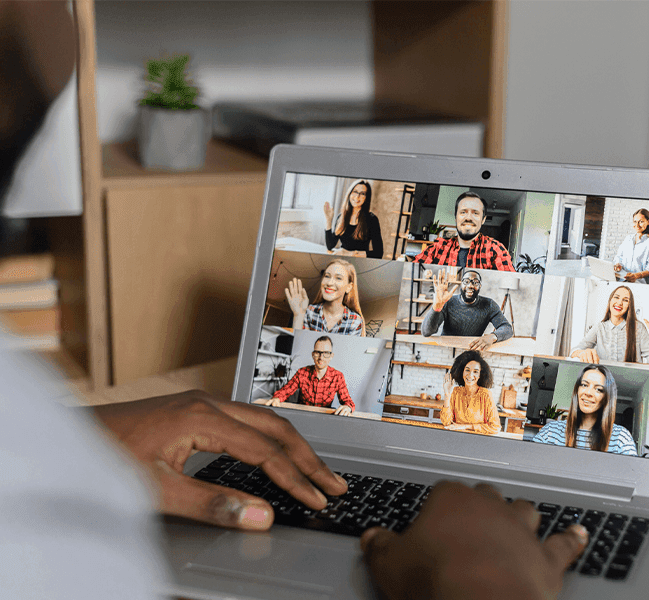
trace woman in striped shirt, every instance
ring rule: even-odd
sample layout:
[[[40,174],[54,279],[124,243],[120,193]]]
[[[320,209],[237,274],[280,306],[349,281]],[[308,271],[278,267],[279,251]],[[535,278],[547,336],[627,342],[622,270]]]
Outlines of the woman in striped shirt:
[[[587,365],[582,370],[574,386],[570,409],[567,421],[552,421],[544,426],[534,438],[534,442],[622,454],[638,456],[636,445],[628,430],[614,423],[617,397],[617,387],[610,370],[601,365]]]
[[[589,330],[584,338],[571,352],[571,357],[577,358],[583,362],[598,364],[600,360],[649,363],[649,334],[643,324],[637,322],[634,299],[631,289],[627,286],[619,286],[614,289],[609,298],[605,315],[601,322],[597,323]]]
[[[365,323],[361,310],[359,300],[356,269],[349,261],[337,259],[328,264],[325,269],[313,304],[309,304],[308,295],[300,280],[296,278],[289,282],[289,287],[284,290],[293,315],[293,328],[359,336],[366,336]]]

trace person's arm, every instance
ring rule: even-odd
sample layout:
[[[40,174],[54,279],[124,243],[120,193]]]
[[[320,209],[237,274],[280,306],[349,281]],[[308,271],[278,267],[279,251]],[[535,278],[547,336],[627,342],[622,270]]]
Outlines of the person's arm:
[[[561,426],[558,421],[550,421],[539,430],[532,441],[534,442],[555,445],[565,445],[565,430],[561,431]]]
[[[429,600],[433,598],[448,600],[521,600],[551,600],[556,598],[561,588],[563,572],[583,551],[588,543],[588,533],[582,525],[571,525],[565,532],[553,535],[540,543],[535,534],[540,522],[540,516],[529,502],[519,499],[508,505],[494,488],[483,484],[470,488],[458,482],[442,482],[435,486],[416,520],[400,535],[379,527],[366,531],[361,538],[361,547],[375,586],[386,600]]]
[[[424,317],[421,327],[421,332],[424,337],[428,337],[433,335],[438,331],[446,316],[446,305],[444,305],[441,310],[438,311],[434,310],[433,306],[430,306]]]
[[[510,254],[503,244],[496,240],[491,240],[492,244],[492,268],[501,271],[506,271],[515,272],[515,270]]]
[[[333,233],[331,229],[327,229],[325,232],[325,236],[326,246],[328,250],[333,250],[336,246],[338,244],[339,238]]]
[[[275,406],[279,406],[280,403],[285,402],[287,398],[293,394],[299,387],[299,371],[294,374],[294,375],[285,385],[274,393],[272,398],[265,405]]]
[[[597,324],[592,326],[578,345],[570,352],[570,357],[579,359],[583,362],[595,364],[599,364],[599,357],[595,349],[597,345],[598,327],[600,326]]]
[[[384,250],[380,224],[379,219],[374,214],[370,213],[369,222],[369,242],[368,246],[367,257],[372,258],[382,258]],[[370,244],[372,249],[369,250]]]
[[[501,423],[490,392],[485,389],[481,391],[482,401],[484,404],[485,422],[473,424],[472,429],[474,432],[488,435],[493,435],[501,431]]]
[[[452,407],[453,405],[454,397],[457,393],[458,388],[453,388],[453,381],[450,373],[446,373],[444,380],[444,384],[443,388],[444,394],[444,405],[440,414],[440,419],[444,427],[447,427],[455,422],[455,415]]]
[[[454,282],[449,288],[449,284],[445,269],[441,270],[439,274],[433,275],[432,282],[434,290],[434,294],[433,301],[424,318],[421,329],[423,336],[427,337],[433,335],[439,328],[441,324],[447,317],[447,304],[452,298],[454,293],[460,285]]]
[[[493,334],[494,332],[497,342],[501,342],[511,338],[513,335],[513,330],[511,324],[502,312],[496,303],[492,299],[492,313],[490,317],[490,321],[494,328]]]
[[[323,493],[336,495],[346,491],[346,484],[327,467],[290,423],[268,409],[226,399],[218,399],[199,390],[132,402],[98,406],[93,409],[97,418],[133,455],[147,470],[158,489],[158,508],[162,513],[186,517],[221,526],[248,529],[268,529],[274,520],[271,506],[264,500],[236,490],[197,480],[183,474],[184,463],[196,450],[217,453],[226,453],[248,464],[259,466],[273,482],[310,507],[321,509],[328,503]]]
[[[636,339],[638,340],[639,352],[639,362],[645,363],[649,363],[649,334],[645,325],[639,318],[636,322]]]
[[[308,295],[302,284],[301,280],[297,278],[293,278],[288,284],[288,288],[285,289],[285,294],[291,310],[293,314],[293,329],[300,330],[304,328],[304,323],[309,304]]]
[[[616,438],[616,453],[632,456],[638,456],[636,443],[631,434],[624,426],[614,425],[613,430],[612,438],[609,444],[609,449],[614,438]]]
[[[347,387],[345,379],[343,374],[339,372],[337,384],[337,390],[336,390],[340,404],[342,405],[334,414],[340,414],[347,415],[352,413],[355,409],[355,404],[352,400]],[[349,412],[340,409],[344,407],[350,408]]]

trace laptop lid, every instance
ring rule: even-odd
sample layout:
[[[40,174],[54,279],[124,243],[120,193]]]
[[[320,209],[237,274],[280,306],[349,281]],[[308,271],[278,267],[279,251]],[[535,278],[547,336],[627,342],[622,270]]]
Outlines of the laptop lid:
[[[585,364],[570,355],[590,330],[602,320],[611,290],[580,276],[574,259],[561,257],[563,229],[579,224],[567,234],[598,241],[600,257],[616,253],[615,240],[631,229],[632,220],[607,215],[616,207],[642,208],[648,175],[644,171],[288,146],[277,146],[272,154],[233,397],[237,401],[264,403],[271,400],[300,370],[314,366],[313,354],[318,338],[329,336],[332,356],[327,368],[342,373],[355,408],[350,419],[332,415],[340,403],[340,393],[329,406],[313,406],[300,390],[282,399],[284,411],[319,451],[373,461],[417,462],[496,481],[513,477],[532,486],[546,486],[647,504],[649,480],[643,459],[607,452],[574,448],[531,441],[550,421],[565,432],[575,385]],[[501,251],[491,264],[473,254],[466,263],[481,281],[480,297],[491,302],[514,330],[481,353],[493,373],[490,390],[492,420],[499,431],[476,435],[451,430],[442,420],[444,377],[473,340],[496,329],[489,322],[481,335],[440,328],[429,337],[421,335],[421,327],[442,271],[457,286],[463,271],[451,268],[458,258],[435,254],[422,264],[405,261],[403,256],[422,254],[443,225],[441,247],[457,241],[456,199],[470,191],[486,202],[486,219],[480,224],[483,241],[501,239],[510,263],[503,267]],[[641,356],[635,364],[604,355],[601,361],[617,385],[615,440],[622,436],[637,455],[647,452],[647,374]],[[381,257],[371,256],[374,247],[340,253],[340,238],[332,250],[327,249],[325,203],[339,216],[349,198],[350,186],[360,177],[371,190],[370,222],[379,221],[383,246]],[[336,330],[323,319],[322,279],[330,263],[341,258],[354,267],[359,310],[347,309],[363,316],[364,336]],[[300,280],[308,295],[309,322],[296,329],[286,295],[291,281]],[[648,301],[640,284],[630,285],[641,311]],[[600,230],[584,227],[593,213],[603,214]],[[567,219],[566,200],[583,208]],[[646,326],[636,318],[639,331]]]

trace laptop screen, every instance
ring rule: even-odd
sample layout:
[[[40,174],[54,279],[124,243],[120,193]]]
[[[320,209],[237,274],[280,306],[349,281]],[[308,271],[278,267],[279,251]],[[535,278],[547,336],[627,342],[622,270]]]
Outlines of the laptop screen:
[[[649,201],[445,185],[290,173],[286,175],[250,402],[321,413],[323,418],[358,418],[514,440],[637,456],[649,452],[647,405],[649,394],[649,242]]]

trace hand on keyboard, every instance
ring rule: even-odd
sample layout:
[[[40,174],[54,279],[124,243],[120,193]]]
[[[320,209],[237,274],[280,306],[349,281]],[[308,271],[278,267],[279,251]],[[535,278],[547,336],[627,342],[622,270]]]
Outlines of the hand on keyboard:
[[[208,483],[183,475],[182,470],[187,459],[196,450],[218,453],[224,452],[251,465],[258,465],[275,484],[309,507],[319,510],[327,506],[327,499],[320,490],[329,495],[346,493],[347,484],[330,470],[289,422],[265,408],[215,398],[203,392],[194,391],[133,402],[100,406],[95,409],[96,415],[148,470],[159,487],[159,509],[165,513],[194,519],[217,525],[245,529],[267,529],[273,522],[273,510],[268,501],[237,490]]]
[[[502,600],[526,598],[547,600],[556,596],[561,588],[563,573],[587,546],[587,533],[583,527],[572,525],[563,533],[553,535],[541,543],[535,534],[541,517],[528,502],[520,500],[507,504],[497,491],[484,484],[473,489],[459,483],[444,482],[433,488],[418,517],[402,535],[380,528],[368,530],[361,538],[361,545],[376,585],[388,599],[415,598],[473,599],[498,598]]]

